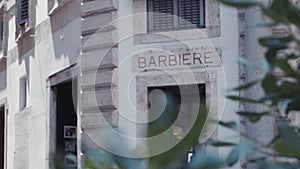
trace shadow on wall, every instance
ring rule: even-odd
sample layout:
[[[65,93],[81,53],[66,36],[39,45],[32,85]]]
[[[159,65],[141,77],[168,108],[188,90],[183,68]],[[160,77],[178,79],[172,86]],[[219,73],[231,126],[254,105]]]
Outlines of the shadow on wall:
[[[4,91],[7,87],[7,73],[6,69],[7,59],[3,58],[1,59],[0,60],[0,92]]]
[[[71,65],[76,63],[78,56],[80,52],[81,40],[80,36],[81,34],[81,6],[80,1],[71,1],[65,4],[55,5],[54,6],[55,9],[50,9],[47,11],[55,11],[50,14],[51,31],[52,35],[52,41],[54,49],[54,54],[56,59],[60,59],[64,57],[68,59]]]
[[[20,77],[23,78],[30,79],[30,67],[29,65],[30,61],[30,57],[34,58],[35,56],[35,50],[31,50],[35,48],[35,40],[36,32],[35,28],[36,22],[36,12],[37,0],[30,0],[29,2],[28,17],[27,23],[20,25],[18,21],[18,3],[16,6],[14,10],[15,10],[16,24],[15,22],[16,28],[16,33],[15,31],[17,43],[17,52],[13,54],[18,55],[18,62],[20,66],[24,61],[25,67],[25,72],[26,70],[24,77]],[[29,81],[27,81],[27,85],[29,86]],[[32,51],[29,54],[28,51]],[[28,92],[30,89],[28,86]]]

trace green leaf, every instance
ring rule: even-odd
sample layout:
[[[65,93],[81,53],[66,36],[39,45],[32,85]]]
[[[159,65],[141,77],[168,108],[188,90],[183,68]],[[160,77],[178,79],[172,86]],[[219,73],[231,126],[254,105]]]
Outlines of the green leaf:
[[[300,91],[300,83],[296,83],[287,81],[285,81],[281,84],[280,88],[281,90],[279,91],[282,96],[289,97],[294,97],[297,96],[295,97],[299,96],[294,94],[296,93],[299,93]],[[291,103],[294,100],[290,100]]]
[[[278,99],[280,96],[281,95],[277,92],[273,92],[275,93],[270,93],[264,94],[266,95],[262,97],[261,100],[263,102],[269,100],[273,100],[271,101]]]
[[[248,160],[250,164],[251,163],[256,163],[256,164],[261,162],[262,161],[266,160],[268,158],[266,157],[259,157],[261,158],[256,158]]]
[[[272,93],[278,89],[277,83],[277,79],[276,78],[273,74],[269,73],[270,74],[267,74],[262,82],[262,86],[263,88],[266,93]]]
[[[200,105],[200,109],[197,115],[196,120],[191,129],[183,139],[171,149],[161,154],[154,156],[150,157],[149,162],[149,168],[151,169],[164,168],[178,168],[180,167],[175,165],[181,165],[180,160],[181,160],[186,156],[186,152],[192,147],[199,144],[199,137],[206,123],[207,118],[208,114],[206,110],[206,106],[204,105]],[[152,144],[152,146],[161,146],[160,143],[154,143],[156,144]],[[171,140],[166,140],[169,141]]]
[[[300,9],[294,5],[288,0],[274,0],[271,6],[270,7],[262,8],[263,13],[267,16],[271,18],[273,20],[278,23],[291,23],[297,26],[300,26]]]
[[[273,68],[273,65],[276,59],[277,51],[277,50],[270,48],[269,48],[265,55],[265,57],[267,61],[271,68],[272,66]]]
[[[278,140],[274,142],[272,146],[274,149],[275,150],[277,151],[280,156],[293,157],[300,158],[299,152],[296,151],[298,150],[293,149],[293,146],[288,145],[281,140]]]
[[[291,157],[300,158],[300,146],[299,144],[300,136],[298,132],[296,132],[295,127],[290,126],[286,123],[281,122],[281,123],[278,124],[278,131],[279,139],[278,139],[273,143],[273,147],[280,155],[285,156]]]
[[[288,106],[287,111],[286,109],[286,114],[288,114],[288,112],[293,111],[300,111],[300,96],[294,96],[293,100]],[[298,91],[297,93],[299,93]]]
[[[250,141],[246,141],[234,147],[231,151],[227,157],[226,161],[227,161],[228,166],[232,166],[238,162],[241,152],[246,153],[248,153],[253,150],[253,146],[255,146]]]
[[[289,1],[287,0],[273,0],[272,5],[270,7],[264,8],[263,6],[262,10],[265,15],[269,17],[273,20],[278,23],[287,23],[289,21],[288,17]]]
[[[279,59],[275,61],[276,65],[288,76],[295,77],[293,78],[300,79],[300,74],[298,72],[294,71],[292,67],[291,67],[286,59]]]
[[[85,158],[84,161],[84,165],[89,169],[98,169],[98,168],[95,163],[87,158]]]
[[[208,140],[203,144],[207,145],[211,145],[215,147],[222,147],[231,146],[235,146],[236,144],[235,143],[227,142],[219,141],[210,139]]]
[[[298,8],[295,6],[291,4],[290,4],[288,13],[288,17],[289,21],[296,25],[296,26],[300,26],[300,12],[299,8]]]
[[[279,38],[279,40],[285,43],[288,43],[296,39],[294,37],[292,34],[288,34],[290,35]]]
[[[257,104],[262,102],[259,100],[254,100],[249,98],[245,98],[237,96],[235,96],[229,95],[231,96],[227,96],[227,98],[235,101],[247,102],[252,103],[257,103]]]
[[[287,48],[287,44],[279,38],[273,37],[263,37],[265,38],[261,38],[260,37],[259,42],[262,46],[268,47],[274,49],[280,50],[285,49]]]
[[[237,126],[236,122],[233,121],[227,122],[220,121],[219,124],[222,126],[232,129],[238,129],[238,124]]]
[[[221,0],[219,1],[225,4],[233,7],[247,8],[250,7],[262,5],[258,2],[252,1],[245,1],[229,0]]]
[[[236,146],[230,153],[227,158],[226,160],[228,165],[228,166],[232,166],[239,160],[240,152],[241,154],[240,147],[238,146]]]
[[[251,121],[249,122],[255,123],[259,121],[263,116],[269,115],[269,112],[264,112],[260,113],[254,112],[238,112],[236,113],[242,116],[246,117]]]
[[[295,127],[290,126],[286,123],[279,123],[278,126],[279,134],[280,138],[281,138],[290,145],[294,145],[292,146],[299,151],[299,155],[300,153],[300,144],[298,144],[300,139],[300,134],[299,132],[295,132],[297,131]]]
[[[258,83],[260,81],[254,81],[252,82],[251,82],[244,84],[232,89],[232,90],[237,91],[247,89]]]

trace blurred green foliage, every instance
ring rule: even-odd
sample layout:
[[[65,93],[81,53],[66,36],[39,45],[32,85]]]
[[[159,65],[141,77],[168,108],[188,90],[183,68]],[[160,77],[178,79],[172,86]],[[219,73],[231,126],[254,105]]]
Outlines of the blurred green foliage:
[[[298,34],[292,31],[292,27],[299,29],[300,23],[300,9],[289,0],[273,0],[269,6],[264,5],[259,2],[252,1],[220,0],[224,4],[239,8],[244,8],[255,7],[260,8],[263,14],[268,17],[273,23],[267,24],[262,26],[268,26],[285,25],[290,31],[288,36],[284,37],[261,37],[258,42],[267,49],[265,55],[267,71],[264,78],[242,85],[233,89],[235,91],[247,90],[255,85],[260,85],[266,94],[258,99],[241,97],[236,95],[227,96],[228,99],[240,102],[245,102],[251,104],[261,104],[269,108],[263,112],[240,111],[236,114],[247,118],[250,122],[254,124],[260,121],[265,116],[272,117],[276,119],[275,127],[277,132],[271,142],[267,143],[263,143],[256,139],[249,136],[241,130],[236,122],[219,122],[220,126],[226,128],[230,129],[238,133],[246,140],[241,143],[227,142],[220,140],[208,140],[204,145],[218,147],[228,147],[232,149],[227,158],[223,159],[213,154],[209,154],[201,151],[194,153],[191,162],[183,166],[181,160],[187,153],[190,147],[197,146],[199,137],[207,118],[206,110],[202,108],[198,114],[196,122],[191,131],[182,140],[179,144],[170,150],[162,154],[152,157],[149,166],[144,164],[144,159],[133,159],[116,156],[101,150],[91,150],[86,153],[86,157],[84,162],[86,167],[92,169],[107,169],[114,168],[127,169],[132,168],[139,169],[146,168],[157,169],[161,168],[166,169],[208,169],[227,168],[236,164],[239,160],[241,153],[254,152],[261,154],[257,157],[247,158],[249,164],[255,164],[257,169],[300,169],[300,128],[292,124],[288,116],[293,112],[298,114],[300,110],[300,79],[299,68],[292,67],[290,63],[295,62],[299,59],[300,40]],[[275,68],[281,70],[285,78],[274,75]],[[292,52],[286,52],[282,57],[282,51],[290,49],[293,44],[297,49]],[[154,124],[158,127],[150,131],[156,133],[155,129],[161,129],[159,124]],[[242,61],[247,63],[247,60]]]

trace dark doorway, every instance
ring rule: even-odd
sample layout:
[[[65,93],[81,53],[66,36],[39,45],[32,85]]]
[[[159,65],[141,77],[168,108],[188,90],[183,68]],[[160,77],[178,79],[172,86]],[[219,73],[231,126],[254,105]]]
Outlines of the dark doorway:
[[[172,125],[175,121],[180,111],[185,111],[181,115],[182,120],[178,122],[180,122],[183,128],[184,127],[184,123],[188,123],[191,117],[191,113],[198,112],[200,101],[202,105],[205,105],[205,84],[201,84],[197,85],[168,86],[152,87],[148,87],[148,95],[153,91],[158,89],[159,91],[163,92],[167,100],[166,107],[163,113],[155,120],[149,123],[149,131],[148,136],[154,136],[161,133],[165,131],[165,129]],[[151,112],[150,108],[149,117],[150,119],[153,113],[154,114],[157,112]],[[148,100],[148,107],[152,106]],[[193,91],[197,89],[197,92]],[[158,100],[160,98],[155,98]]]
[[[181,140],[185,137],[183,136],[188,133],[190,128],[193,124],[200,110],[200,106],[204,106],[206,97],[205,84],[198,84],[196,85],[183,85],[148,87],[148,96],[153,92],[161,93],[156,95],[154,99],[149,97],[148,98],[149,115],[149,119],[154,119],[156,119],[148,123],[148,137],[153,137],[162,133],[171,127],[168,140],[162,140],[158,143],[154,142],[152,143],[148,143],[149,148],[153,147],[164,144],[164,142],[171,142]],[[157,165],[162,167],[158,169],[168,168],[172,169],[178,168],[182,168],[187,165],[191,158],[195,153],[197,147],[190,147],[186,151],[186,153],[179,157],[178,162],[174,167],[172,163],[168,164],[164,163],[160,165],[161,160],[159,159],[164,159],[165,157],[172,156],[172,149],[166,152],[156,156],[154,156],[149,159],[149,163],[150,167]],[[153,114],[157,118],[157,112],[150,107],[156,104],[160,104],[161,97],[166,97],[166,106],[164,110],[157,119],[152,118]],[[149,103],[149,99],[155,100],[151,102]]]
[[[4,155],[5,149],[5,107],[3,106],[1,107],[0,108],[0,117],[1,115],[0,120],[0,169],[4,169],[4,165],[5,153]]]
[[[77,89],[72,86],[72,81],[56,85],[56,169],[73,169],[77,168],[77,117],[75,109],[76,101],[76,94],[73,95],[73,93],[77,93]]]

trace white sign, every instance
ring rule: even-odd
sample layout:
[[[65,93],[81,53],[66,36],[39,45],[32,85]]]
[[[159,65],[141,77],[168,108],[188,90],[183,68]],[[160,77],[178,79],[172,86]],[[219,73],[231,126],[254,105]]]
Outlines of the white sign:
[[[221,66],[221,58],[220,56],[221,50],[213,48],[207,48],[201,47],[203,48],[196,48],[188,50],[189,49],[178,49],[175,51],[160,50],[152,51],[148,51],[143,53],[137,54],[133,56],[133,69],[134,71],[162,69],[184,69],[189,68],[204,67]]]

